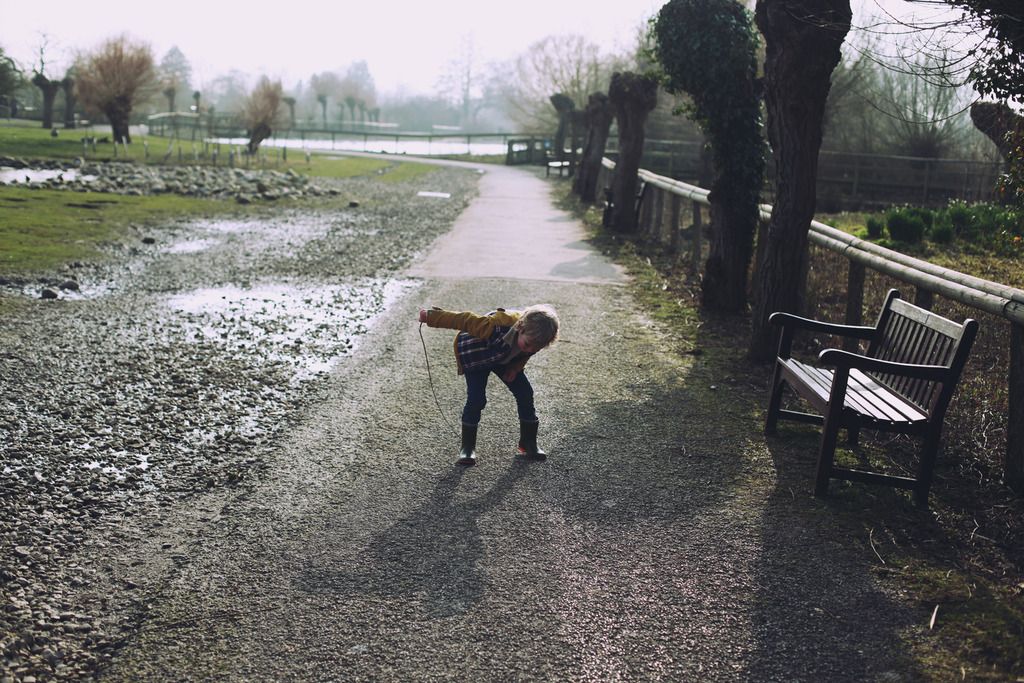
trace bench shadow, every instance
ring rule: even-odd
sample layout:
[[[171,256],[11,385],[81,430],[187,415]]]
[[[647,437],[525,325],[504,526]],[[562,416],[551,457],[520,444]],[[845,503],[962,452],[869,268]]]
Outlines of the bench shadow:
[[[527,473],[532,464],[516,458],[485,495],[465,501],[455,501],[455,495],[467,467],[454,466],[435,482],[434,488],[419,507],[373,538],[356,560],[343,567],[307,567],[293,581],[297,589],[313,593],[333,593],[342,596],[377,595],[422,600],[427,613],[433,617],[445,617],[467,612],[480,600],[486,589],[484,576],[478,564],[484,557],[484,545],[478,526],[478,519],[501,502]]]
[[[785,425],[765,441],[777,479],[764,505],[762,532],[763,559],[757,566],[756,630],[759,640],[756,658],[751,662],[751,674],[762,679],[862,681],[867,680],[916,680],[924,675],[907,651],[906,634],[921,617],[886,593],[877,570],[888,570],[879,563],[869,540],[869,526],[882,528],[894,522],[893,515],[916,518],[910,523],[931,526],[927,516],[913,509],[909,498],[901,505],[890,500],[899,494],[859,483],[842,499],[812,497],[819,438],[818,431],[804,426],[793,429]],[[881,505],[877,493],[888,500]]]

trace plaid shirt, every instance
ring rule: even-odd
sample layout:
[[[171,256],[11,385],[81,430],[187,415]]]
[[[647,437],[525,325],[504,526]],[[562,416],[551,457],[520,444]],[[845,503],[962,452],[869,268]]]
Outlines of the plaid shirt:
[[[455,313],[436,308],[429,310],[427,324],[432,327],[441,327],[460,330],[455,340],[454,346],[459,374],[488,370],[507,364],[508,369],[521,371],[532,354],[520,353],[515,345],[516,335],[510,333],[520,314],[499,309],[482,316],[470,313]],[[513,351],[519,352],[513,356]]]

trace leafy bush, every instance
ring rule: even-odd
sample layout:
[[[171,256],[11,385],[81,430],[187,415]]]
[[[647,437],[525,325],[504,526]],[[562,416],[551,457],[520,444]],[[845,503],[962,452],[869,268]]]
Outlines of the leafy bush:
[[[885,225],[882,219],[876,216],[869,216],[866,221],[866,226],[868,237],[872,239],[878,239],[882,237]]]
[[[939,219],[933,226],[929,232],[929,237],[933,242],[941,244],[948,244],[952,242],[956,236],[955,230],[952,224],[947,220]]]
[[[919,217],[925,226],[926,233],[930,231],[933,226],[935,215],[933,211],[927,208],[912,206],[908,206],[904,209],[911,214]]]
[[[944,212],[945,218],[951,226],[957,236],[963,238],[970,238],[974,233],[974,213],[970,205],[962,200],[954,200],[949,203]]]
[[[898,207],[889,210],[886,215],[886,221],[889,234],[894,241],[903,242],[909,244],[919,243],[923,238],[926,232],[926,224],[920,212],[910,207]]]

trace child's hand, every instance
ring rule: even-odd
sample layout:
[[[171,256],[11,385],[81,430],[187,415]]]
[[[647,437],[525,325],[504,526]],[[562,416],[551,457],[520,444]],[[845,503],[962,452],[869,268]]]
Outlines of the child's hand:
[[[511,382],[514,381],[518,373],[517,371],[511,369],[506,371],[502,374],[502,378],[507,382]]]
[[[427,321],[427,311],[423,309],[420,309],[419,312],[418,317],[418,321],[421,323],[426,323]]]

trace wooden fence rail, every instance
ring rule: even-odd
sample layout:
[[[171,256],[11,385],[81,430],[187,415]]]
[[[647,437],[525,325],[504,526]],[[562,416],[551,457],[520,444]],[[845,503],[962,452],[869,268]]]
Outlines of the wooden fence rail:
[[[1004,480],[1019,493],[1024,492],[1024,290],[973,276],[917,259],[858,238],[818,221],[812,221],[809,234],[811,243],[842,256],[849,261],[846,318],[848,324],[860,325],[862,320],[865,268],[914,286],[915,304],[931,309],[934,294],[1007,320],[1010,352],[1007,439],[1004,467]],[[690,230],[690,257],[697,273],[702,266],[701,207],[708,206],[708,190],[641,169],[638,176],[645,187],[640,196],[638,231],[642,234],[679,252],[681,240],[682,201],[689,201],[692,205],[693,226]],[[616,163],[606,158],[602,164],[599,187],[608,187]],[[760,205],[762,219],[770,219],[771,205]]]

